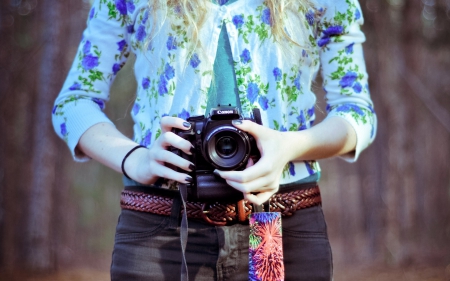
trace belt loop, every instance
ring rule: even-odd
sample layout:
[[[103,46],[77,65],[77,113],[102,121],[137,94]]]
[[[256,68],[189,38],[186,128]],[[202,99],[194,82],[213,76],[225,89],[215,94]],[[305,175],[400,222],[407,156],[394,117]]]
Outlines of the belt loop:
[[[269,200],[263,203],[264,212],[270,212],[270,201],[271,201],[269,197]]]
[[[236,209],[237,217],[239,222],[244,222],[249,218],[246,216],[245,203],[244,199],[243,199],[239,201],[238,201],[236,205]]]
[[[263,212],[264,210],[263,211],[263,207],[262,205],[252,204],[253,208],[253,212]]]
[[[173,198],[173,202],[172,204],[170,217],[169,228],[172,229],[177,229],[179,225],[179,219],[181,208],[181,200],[180,196],[176,196]]]

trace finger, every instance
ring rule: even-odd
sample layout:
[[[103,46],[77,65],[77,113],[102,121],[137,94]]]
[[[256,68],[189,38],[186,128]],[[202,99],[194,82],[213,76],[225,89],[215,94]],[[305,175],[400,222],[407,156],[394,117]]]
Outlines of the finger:
[[[261,192],[257,194],[245,193],[244,195],[244,199],[248,200],[248,201],[257,205],[259,205],[263,204],[268,201],[270,197],[275,193],[273,192],[269,192]]]
[[[227,183],[234,188],[244,193],[259,192],[269,190],[275,190],[277,187],[274,180],[273,180],[268,177],[262,177],[252,181],[243,183],[227,180]]]
[[[180,168],[187,171],[193,171],[195,168],[194,164],[191,162],[169,151],[165,150],[160,150],[154,154],[154,160],[165,163],[167,163]]]
[[[249,158],[248,163],[247,161],[246,169],[254,165],[254,162],[252,158]]]
[[[153,168],[153,173],[158,176],[162,178],[164,178],[187,184],[191,182],[192,182],[192,178],[190,175],[183,173],[178,172],[163,165],[159,164],[160,165],[155,165]]]
[[[168,132],[172,131],[173,128],[176,128],[184,130],[190,129],[191,125],[190,123],[183,119],[176,117],[166,116],[161,118],[160,125],[162,133]]]
[[[191,155],[192,144],[188,141],[175,134],[171,132],[167,132],[163,134],[157,139],[157,145],[158,145],[164,149],[166,149],[171,146],[181,150],[187,154]]]
[[[252,121],[248,120],[233,120],[232,123],[234,126],[243,131],[247,132],[256,137],[257,136],[261,135],[261,133],[268,129]]]
[[[242,171],[223,171],[215,170],[219,175],[226,180],[230,180],[230,181],[243,183],[252,181],[256,179],[264,176],[273,172],[273,164],[262,158],[257,163],[249,167]]]

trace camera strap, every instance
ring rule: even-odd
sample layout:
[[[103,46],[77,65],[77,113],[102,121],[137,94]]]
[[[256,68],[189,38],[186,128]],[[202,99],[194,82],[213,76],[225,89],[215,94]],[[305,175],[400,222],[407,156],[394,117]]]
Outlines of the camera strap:
[[[186,206],[187,196],[187,185],[185,184],[179,184],[179,189],[180,191],[183,210],[180,233],[180,238],[182,253],[181,276],[181,281],[188,281],[189,279],[188,275],[188,271],[185,253],[186,251],[187,242],[188,234],[188,223]]]

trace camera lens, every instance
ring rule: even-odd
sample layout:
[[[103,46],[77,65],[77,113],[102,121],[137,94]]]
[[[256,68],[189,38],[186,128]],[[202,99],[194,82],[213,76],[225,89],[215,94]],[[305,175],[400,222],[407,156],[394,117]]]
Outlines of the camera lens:
[[[249,138],[247,134],[232,126],[225,125],[217,127],[206,134],[204,139],[203,154],[210,163],[217,168],[225,170],[232,170],[237,169],[244,165],[249,158],[251,147]]]
[[[218,154],[219,155],[224,158],[229,158],[236,154],[237,150],[237,143],[232,137],[228,136],[225,136],[216,141],[216,150]]]

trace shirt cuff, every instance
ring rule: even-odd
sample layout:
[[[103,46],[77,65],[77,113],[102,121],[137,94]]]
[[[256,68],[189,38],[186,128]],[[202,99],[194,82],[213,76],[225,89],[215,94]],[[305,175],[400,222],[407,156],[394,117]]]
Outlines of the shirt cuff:
[[[347,162],[352,163],[356,162],[360,155],[362,151],[366,149],[373,141],[376,134],[377,120],[374,114],[373,117],[373,121],[364,123],[355,119],[350,112],[346,113],[340,112],[335,112],[334,110],[328,113],[326,118],[337,117],[343,118],[345,120],[352,126],[355,131],[356,135],[356,145],[355,150],[337,157],[341,158]]]

